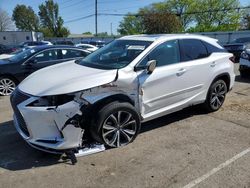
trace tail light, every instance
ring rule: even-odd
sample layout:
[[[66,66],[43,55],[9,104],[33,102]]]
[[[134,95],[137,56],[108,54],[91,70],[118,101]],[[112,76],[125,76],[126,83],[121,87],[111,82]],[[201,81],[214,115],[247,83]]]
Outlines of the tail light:
[[[229,59],[232,63],[236,63],[236,61],[235,56],[230,57]]]

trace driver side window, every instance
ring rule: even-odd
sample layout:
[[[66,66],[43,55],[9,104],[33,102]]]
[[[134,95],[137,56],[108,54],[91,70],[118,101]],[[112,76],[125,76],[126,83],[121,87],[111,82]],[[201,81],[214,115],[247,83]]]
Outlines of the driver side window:
[[[139,65],[139,67],[141,67],[146,66],[147,62],[151,60],[156,60],[157,67],[159,67],[177,63],[180,62],[180,57],[178,40],[173,40],[162,43],[158,46],[146,56]]]

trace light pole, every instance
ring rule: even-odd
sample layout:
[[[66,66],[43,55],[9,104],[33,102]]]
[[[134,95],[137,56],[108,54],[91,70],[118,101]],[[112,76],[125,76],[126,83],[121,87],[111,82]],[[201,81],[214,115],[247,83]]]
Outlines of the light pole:
[[[95,0],[95,35],[97,36],[98,31],[97,30],[97,0]]]

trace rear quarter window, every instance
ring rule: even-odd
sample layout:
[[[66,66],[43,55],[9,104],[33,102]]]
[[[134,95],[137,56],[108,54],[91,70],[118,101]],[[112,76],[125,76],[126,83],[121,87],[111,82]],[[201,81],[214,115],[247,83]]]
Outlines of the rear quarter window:
[[[206,46],[209,56],[210,55],[213,53],[218,52],[227,52],[226,49],[222,48],[224,47],[220,48],[219,48],[211,44],[204,41],[201,42]]]

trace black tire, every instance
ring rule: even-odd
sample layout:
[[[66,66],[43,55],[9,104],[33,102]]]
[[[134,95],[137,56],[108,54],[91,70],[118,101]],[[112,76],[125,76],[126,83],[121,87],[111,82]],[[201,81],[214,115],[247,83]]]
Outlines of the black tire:
[[[90,130],[92,137],[98,142],[102,143],[107,146],[112,148],[126,145],[134,141],[140,130],[141,126],[140,120],[140,116],[132,105],[128,103],[113,102],[100,109],[97,115],[92,124]],[[119,142],[117,141],[119,137]]]
[[[17,83],[13,78],[5,76],[1,76],[0,79],[0,95],[3,96],[7,96],[11,94],[14,90],[17,85]]]
[[[223,104],[225,100],[227,91],[228,91],[227,85],[226,85],[225,81],[221,80],[216,80],[218,81],[213,82],[208,91],[206,100],[203,105],[203,106],[207,112],[214,112],[220,109],[220,108]]]
[[[248,74],[244,71],[240,71],[240,76],[243,78],[247,78],[248,76]]]

